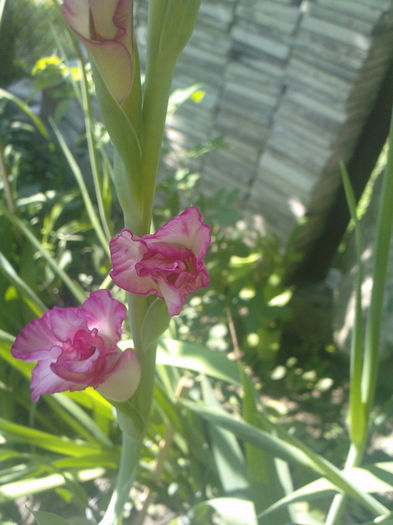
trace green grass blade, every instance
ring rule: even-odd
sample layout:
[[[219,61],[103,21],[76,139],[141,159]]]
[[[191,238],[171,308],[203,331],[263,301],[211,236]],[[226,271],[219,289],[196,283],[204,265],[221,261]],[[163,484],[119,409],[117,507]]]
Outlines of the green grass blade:
[[[355,309],[355,316],[351,344],[350,396],[350,431],[352,442],[356,445],[360,445],[365,442],[367,431],[367,425],[365,415],[365,406],[362,401],[361,388],[363,361],[363,324],[362,301],[362,282],[363,278],[362,263],[362,246],[361,233],[357,214],[356,201],[350,180],[347,172],[343,163],[341,163],[341,170],[346,199],[355,230],[356,256],[357,271],[356,280]]]
[[[0,30],[1,30],[3,15],[6,2],[6,0],[0,0]]]
[[[212,451],[218,475],[225,494],[235,496],[244,496],[248,491],[248,486],[245,461],[243,453],[234,434],[209,421],[208,424],[208,431],[210,438]],[[206,376],[202,376],[202,390],[204,400],[207,406],[215,408],[224,413]]]
[[[36,520],[37,525],[72,525],[70,522],[55,514],[51,512],[39,511],[31,511],[34,516]]]
[[[82,391],[66,392],[62,394],[71,399],[77,403],[99,415],[100,417],[109,421],[113,421],[115,419],[113,406],[96,391],[91,387]]]
[[[157,363],[163,365],[174,366],[191,370],[202,373],[220,380],[228,382],[237,386],[241,386],[237,364],[233,361],[230,361],[223,353],[212,351],[200,345],[192,343],[178,341],[173,339],[163,339],[159,341],[159,346],[157,356]]]
[[[366,406],[367,416],[371,408],[375,391],[378,366],[380,334],[384,296],[393,224],[393,117],[390,126],[387,162],[383,183],[377,228],[377,236],[375,246],[375,252],[372,277],[373,281],[370,304],[367,316],[366,324],[365,345],[364,361],[362,381],[362,399]]]
[[[24,297],[28,298],[29,301],[27,303],[30,307],[36,316],[41,317],[47,309],[45,305],[30,287],[17,273],[6,257],[0,252],[0,270],[4,275],[15,287],[21,294],[23,298]]]
[[[74,282],[70,278],[60,267],[49,253],[40,243],[24,222],[13,214],[10,214],[0,203],[0,212],[4,214],[11,223],[15,225],[39,252],[49,265],[54,272],[62,281],[76,299],[81,303],[87,298],[85,293],[78,283]]]
[[[218,522],[226,525],[257,525],[257,521],[252,502],[243,499],[222,497],[224,498],[216,498],[204,501],[196,505],[193,510],[201,510],[205,507],[213,508],[221,520]],[[207,523],[205,518],[202,523]]]
[[[375,464],[369,465],[362,468],[356,468],[348,469],[345,473],[346,477],[352,482],[360,485],[365,492],[372,493],[388,493],[392,491],[393,483],[393,462],[382,462]],[[292,503],[303,501],[309,502],[319,498],[327,497],[336,492],[335,486],[325,478],[320,478],[300,488],[277,501],[263,512],[260,516],[264,517],[268,516],[271,520],[274,513]]]
[[[94,122],[86,74],[85,65],[78,44],[77,49],[79,56],[79,66],[81,73],[82,99],[82,107],[85,121],[85,125],[90,163],[98,208],[101,222],[107,241],[111,238],[111,233],[107,217],[103,200],[103,195],[102,178],[99,165],[98,156],[98,149],[93,130],[94,126]]]
[[[86,431],[87,433],[86,437],[97,442],[97,443],[106,447],[110,447],[113,445],[109,438],[105,435],[92,418],[73,401],[68,397],[61,394],[54,394],[52,397],[59,405],[69,413],[73,420],[78,422]]]
[[[4,98],[11,101],[17,105],[33,122],[43,137],[48,139],[49,135],[47,130],[42,120],[29,109],[28,105],[16,96],[12,94],[1,88],[0,89],[0,98]]]
[[[54,474],[40,478],[30,479],[4,485],[0,487],[0,503],[4,503],[29,494],[29,495],[49,490],[65,485],[66,483],[65,473],[64,475],[60,474]],[[94,469],[82,470],[74,472],[70,472],[69,475],[74,476],[77,480],[82,482],[91,480],[103,476],[105,473],[105,468],[99,467]]]
[[[10,422],[0,418],[0,430],[4,435],[7,440],[18,442],[22,442],[42,448],[46,450],[69,456],[82,456],[86,454],[99,453],[102,447],[86,443],[77,443],[65,437],[56,436],[52,434],[38,430],[22,425]]]
[[[83,176],[79,167],[56,125],[52,120],[51,124],[60,146],[73,174],[78,185],[88,215],[92,225],[101,244],[108,256],[110,255],[109,248],[108,239],[103,230],[99,219],[96,213],[84,180]]]
[[[0,341],[3,342],[12,344],[14,342],[15,338],[16,337],[12,335],[5,331],[1,329],[0,330]]]
[[[374,498],[349,481],[342,472],[324,458],[314,452],[304,445],[299,443],[296,446],[283,440],[278,436],[273,436],[229,415],[216,410],[201,404],[180,399],[180,403],[198,414],[205,419],[212,421],[234,433],[237,437],[278,457],[292,464],[298,464],[316,473],[324,475],[336,486],[338,491],[343,491],[349,496],[353,498],[377,515],[389,513],[388,509]]]
[[[365,523],[359,524],[362,525],[383,525],[381,524],[388,525],[393,525],[393,512],[386,516],[380,516],[371,521],[369,521]]]
[[[259,524],[267,523],[263,521],[258,517],[266,508],[289,493],[293,491],[293,487],[287,463],[266,453],[266,452],[248,443],[245,443],[248,477],[252,496]],[[243,417],[245,422],[261,429],[269,431],[263,424],[258,416],[258,411],[256,401],[257,393],[251,380],[242,369],[241,374],[243,381]],[[277,514],[269,521],[269,525],[279,525],[292,521],[287,507],[283,511]]]
[[[6,362],[21,373],[25,378],[30,379],[31,373],[34,363],[22,361],[23,360],[16,359],[11,355],[10,350],[11,344],[13,343],[14,337],[13,340],[5,342],[0,341],[0,357]]]

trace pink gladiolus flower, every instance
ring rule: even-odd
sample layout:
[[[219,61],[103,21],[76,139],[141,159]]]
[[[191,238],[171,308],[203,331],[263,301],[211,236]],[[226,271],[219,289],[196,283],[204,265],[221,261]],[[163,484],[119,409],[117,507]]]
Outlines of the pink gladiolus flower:
[[[110,245],[113,270],[110,274],[114,282],[120,287],[132,293],[143,295],[155,294],[166,302],[170,316],[179,314],[187,296],[198,289],[208,286],[209,282],[208,273],[203,261],[210,243],[210,227],[202,222],[202,216],[196,207],[190,207],[180,215],[175,217],[168,222],[154,234],[137,237],[129,229],[123,229],[119,235],[110,240]]]
[[[132,76],[132,48],[133,0],[64,0],[62,7],[63,16],[68,25],[83,42],[93,58],[100,74],[114,98],[120,103],[124,101],[130,91]]]
[[[126,316],[126,309],[124,305],[111,297],[110,291],[99,290],[90,294],[89,298],[80,307],[60,308],[56,307],[47,312],[40,318],[29,323],[16,338],[11,350],[13,357],[27,361],[39,361],[32,371],[31,385],[33,401],[37,401],[41,394],[69,391],[82,390],[91,385],[112,401],[125,401],[130,398],[137,388],[140,377],[140,366],[134,351],[129,349],[124,352],[116,347],[121,335],[121,326]]]

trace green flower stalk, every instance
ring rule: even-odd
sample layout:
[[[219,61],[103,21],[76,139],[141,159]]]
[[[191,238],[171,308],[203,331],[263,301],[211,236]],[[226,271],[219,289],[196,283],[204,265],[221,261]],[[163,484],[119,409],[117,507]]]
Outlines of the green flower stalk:
[[[150,230],[153,201],[171,84],[177,59],[192,34],[201,0],[149,0],[149,7],[147,41],[147,59],[144,89],[142,91],[137,46],[133,29],[133,0],[64,0],[62,8],[64,17],[70,28],[86,46],[91,59],[97,97],[104,121],[114,146],[114,182],[124,217],[125,226],[137,238],[145,239]],[[123,434],[122,456],[117,483],[110,503],[101,524],[116,525],[120,520],[123,507],[136,474],[140,450],[147,427],[153,395],[155,370],[156,340],[169,324],[169,314],[164,302],[160,298],[153,302],[144,296],[157,291],[159,297],[164,297],[168,305],[173,303],[171,288],[165,287],[166,296],[162,293],[164,282],[145,290],[141,296],[139,291],[129,287],[129,314],[135,351],[141,367],[141,377],[138,389],[130,401],[123,403],[114,403],[118,410],[119,424]],[[183,295],[197,288],[191,282],[207,284],[207,280],[198,276],[197,270],[202,260],[196,261],[195,249],[181,242],[188,264],[179,264],[174,260],[164,273],[163,280],[169,272],[182,272],[176,278],[180,284],[176,301],[183,301]],[[143,255],[144,271],[148,272],[151,264]],[[160,264],[164,264],[165,257],[161,256]],[[172,307],[172,315],[178,309]]]

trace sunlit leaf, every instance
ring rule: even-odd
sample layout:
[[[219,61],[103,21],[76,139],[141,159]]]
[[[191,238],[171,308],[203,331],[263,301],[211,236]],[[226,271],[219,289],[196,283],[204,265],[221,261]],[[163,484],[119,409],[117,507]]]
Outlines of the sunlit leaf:
[[[382,462],[359,468],[354,468],[346,470],[345,474],[348,480],[359,485],[365,492],[376,493],[393,492],[393,462]],[[277,501],[262,513],[261,516],[268,516],[291,503],[301,501],[312,501],[324,497],[330,496],[336,492],[335,486],[326,479],[320,478],[294,491],[285,497]]]
[[[325,459],[303,445],[302,448],[298,447],[286,442],[278,436],[273,436],[225,413],[201,404],[184,400],[180,400],[181,404],[196,412],[203,418],[216,423],[233,432],[237,437],[293,464],[299,464],[316,473],[325,475],[335,486],[338,491],[342,491],[359,502],[366,508],[377,514],[386,514],[389,510],[377,500],[368,494],[356,484],[352,482],[332,464]]]
[[[235,498],[228,498],[216,498],[205,501],[197,505],[197,507],[211,507],[219,516],[223,521],[222,523],[226,525],[257,525],[257,519],[254,511],[254,507],[251,501]]]
[[[218,474],[223,488],[226,494],[231,495],[243,495],[247,493],[248,485],[246,471],[245,459],[241,449],[234,435],[230,432],[216,425],[211,420],[208,424],[208,430],[211,440],[211,446]],[[206,377],[202,377],[202,388],[204,400],[207,405],[223,411]]]
[[[157,355],[157,363],[164,365],[174,366],[191,370],[240,386],[239,374],[237,364],[229,359],[222,353],[210,350],[201,345],[165,338],[167,339],[160,340]]]
[[[4,485],[0,487],[0,504],[26,495],[33,494],[53,489],[57,487],[65,485],[66,481],[65,477],[66,473],[64,475],[56,474],[51,475],[40,478],[28,479]],[[69,475],[75,476],[77,480],[82,482],[92,480],[104,475],[106,470],[102,468],[95,468],[97,469],[82,470],[75,472]]]

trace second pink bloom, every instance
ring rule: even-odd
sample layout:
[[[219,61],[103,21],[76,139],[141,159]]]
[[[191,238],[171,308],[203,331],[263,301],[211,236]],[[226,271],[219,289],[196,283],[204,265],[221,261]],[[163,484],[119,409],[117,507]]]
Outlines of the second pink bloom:
[[[127,229],[123,229],[120,234],[110,241],[110,246],[113,269],[110,275],[115,283],[123,289],[136,294],[145,295],[155,294],[166,301],[169,314],[173,316],[179,314],[187,296],[198,289],[208,286],[209,278],[207,270],[203,261],[210,243],[211,235],[210,227],[203,223],[202,215],[196,207],[190,207],[180,215],[173,218],[155,233],[138,237]]]

